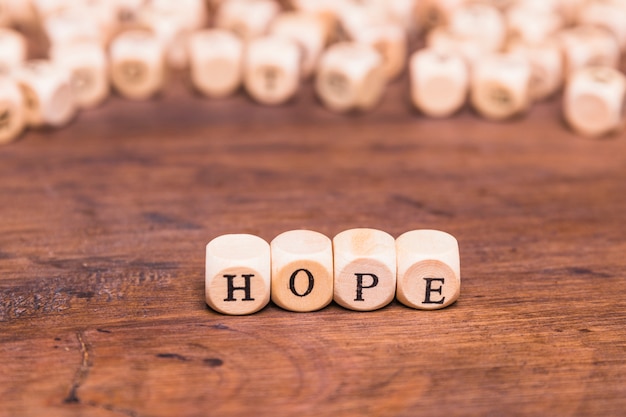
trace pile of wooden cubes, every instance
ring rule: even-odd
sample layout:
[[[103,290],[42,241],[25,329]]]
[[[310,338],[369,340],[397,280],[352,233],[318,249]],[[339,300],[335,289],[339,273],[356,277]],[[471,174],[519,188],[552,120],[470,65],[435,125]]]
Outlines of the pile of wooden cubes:
[[[626,1],[616,0],[175,0],[0,0],[0,144],[14,140],[26,127],[61,126],[69,122],[79,110],[100,105],[110,93],[111,87],[120,95],[135,100],[149,99],[161,90],[171,70],[187,71],[195,89],[208,97],[217,98],[236,93],[242,87],[256,102],[272,105],[288,102],[297,92],[303,80],[313,79],[316,93],[325,107],[337,112],[366,111],[378,104],[387,84],[408,70],[412,104],[428,117],[449,117],[468,103],[484,118],[502,120],[524,113],[533,102],[553,96],[563,88],[563,115],[568,124],[582,135],[601,136],[620,129],[626,82],[618,68],[626,41]],[[27,50],[27,37],[45,48],[41,59],[33,60]]]

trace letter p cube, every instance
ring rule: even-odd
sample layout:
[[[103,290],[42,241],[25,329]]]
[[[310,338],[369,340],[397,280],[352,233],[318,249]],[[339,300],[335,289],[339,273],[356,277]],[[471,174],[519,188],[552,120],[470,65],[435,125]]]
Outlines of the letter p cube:
[[[373,229],[352,229],[340,233],[333,238],[334,250],[334,269],[335,273],[334,290],[334,300],[343,307],[354,310],[363,311],[369,311],[382,308],[394,299],[396,285],[396,258],[395,243],[392,236],[382,231]]]
[[[206,265],[205,288],[206,302],[213,309],[221,313],[231,315],[243,315],[255,313],[267,305],[270,299],[270,247],[267,242],[256,236],[244,234],[231,234],[217,237],[206,245]]]

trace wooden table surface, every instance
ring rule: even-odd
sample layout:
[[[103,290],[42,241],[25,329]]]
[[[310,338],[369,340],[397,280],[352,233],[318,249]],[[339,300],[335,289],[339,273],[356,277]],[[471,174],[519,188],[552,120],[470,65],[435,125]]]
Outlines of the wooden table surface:
[[[177,77],[158,100],[137,103],[112,97],[103,107],[83,113],[68,127],[60,130],[28,132],[16,143],[0,148],[0,416],[531,416],[624,416],[626,400],[626,134],[603,140],[582,139],[562,127],[558,99],[534,107],[526,116],[507,123],[490,123],[465,110],[449,120],[429,120],[409,109],[405,79],[390,86],[380,107],[364,115],[335,115],[321,108],[308,84],[289,105],[273,108],[256,105],[243,95],[213,102],[191,94]],[[241,317],[224,316],[211,311],[204,302],[204,252],[207,241],[224,233],[253,233],[269,240],[287,229],[308,228],[330,235],[355,227],[379,228],[396,236],[411,229],[435,228],[457,236],[461,251],[462,291],[458,302],[444,311],[415,311],[395,302],[378,311],[358,313],[333,305],[314,313],[292,313],[271,304],[256,315]]]

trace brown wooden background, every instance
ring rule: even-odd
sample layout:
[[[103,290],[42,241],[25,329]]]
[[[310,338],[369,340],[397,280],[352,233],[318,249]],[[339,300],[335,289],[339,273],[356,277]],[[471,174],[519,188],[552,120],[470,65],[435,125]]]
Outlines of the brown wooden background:
[[[0,416],[442,416],[574,416],[623,415],[626,405],[626,134],[603,140],[581,139],[563,128],[557,100],[535,106],[526,116],[507,123],[488,123],[467,110],[449,120],[428,120],[409,109],[404,79],[390,86],[380,107],[364,115],[334,115],[319,106],[308,84],[291,104],[275,108],[258,106],[242,95],[213,102],[191,94],[177,77],[158,100],[139,103],[112,98],[101,108],[81,114],[72,125],[62,130],[29,132],[16,143],[0,148]],[[395,302],[380,311],[359,314],[333,305],[317,313],[295,314],[271,305],[251,317],[226,317],[210,311],[204,301],[204,244],[223,233],[248,232],[269,240],[286,229],[309,228],[331,236],[352,227],[375,227],[396,235],[415,228],[438,228],[454,234],[460,241],[463,280],[461,298],[453,307],[433,312],[414,311]]]

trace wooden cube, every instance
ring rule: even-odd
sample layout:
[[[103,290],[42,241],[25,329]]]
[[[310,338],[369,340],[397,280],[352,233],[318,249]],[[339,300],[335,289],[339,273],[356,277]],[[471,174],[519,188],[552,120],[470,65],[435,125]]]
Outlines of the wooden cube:
[[[404,29],[400,26],[396,24],[390,24],[388,23],[364,28],[356,34],[354,39],[358,42],[370,45],[376,49],[381,55],[383,59],[382,69],[388,80],[398,77],[405,67],[407,54],[407,35]]]
[[[24,128],[26,123],[24,102],[22,94],[17,83],[9,77],[0,77],[0,145],[8,143],[14,140],[20,135]]]
[[[230,315],[243,315],[255,313],[267,305],[270,299],[271,283],[270,256],[270,247],[267,242],[256,236],[245,234],[230,234],[217,237],[206,245],[206,255],[205,295],[207,304],[217,312]]]
[[[441,27],[448,24],[452,13],[466,2],[466,0],[421,0],[417,2],[416,9],[416,13],[419,26],[427,30],[437,27]]]
[[[318,310],[329,304],[333,298],[333,253],[331,240],[324,235],[317,232],[306,230],[294,230],[280,234],[271,243],[271,263],[272,269],[271,298],[274,303],[285,309],[298,312],[308,312]]]
[[[559,36],[565,60],[566,76],[585,66],[609,66],[615,68],[618,66],[620,55],[620,48],[614,36],[605,29],[593,26],[579,26],[562,31]]]
[[[546,42],[549,38],[558,33],[562,28],[564,24],[561,16],[554,12],[540,11],[527,7],[516,6],[508,10],[506,14],[506,19],[509,37],[521,42],[534,44]]]
[[[20,68],[15,71],[14,75],[22,91],[24,98],[26,121],[31,126],[38,127],[43,125],[58,127],[66,124],[76,115],[76,109],[68,74],[50,61],[42,60],[31,60],[24,63]]]
[[[61,68],[69,74],[73,94],[76,104],[81,108],[91,108],[96,106],[103,102],[109,94],[108,64],[106,54],[104,50],[98,43],[88,42],[82,42],[82,43],[58,45],[51,50],[51,57],[57,66]]]
[[[221,4],[215,17],[215,23],[216,27],[233,31],[235,33],[244,40],[250,40],[267,34],[272,20],[278,15],[280,8],[277,3],[271,0],[225,0]]]
[[[352,229],[340,233],[333,238],[334,255],[334,301],[346,308],[359,311],[369,311],[378,309],[383,307],[393,300],[396,288],[396,257],[395,242],[392,236],[383,231],[372,229]]]
[[[529,62],[531,70],[529,89],[531,100],[536,101],[547,99],[557,92],[563,83],[563,69],[564,65],[562,52],[559,44],[553,39],[549,39],[539,43],[529,43],[517,41],[510,42],[507,48],[507,53],[511,55],[517,56]]]
[[[184,69],[189,66],[188,39],[191,33],[205,26],[208,18],[206,6],[202,0],[180,0],[174,2],[170,0],[152,0],[139,11],[138,22],[151,30],[163,44],[166,62],[171,68]]]
[[[278,37],[262,37],[250,41],[245,52],[244,67],[244,84],[247,92],[255,100],[261,103],[271,105],[281,104],[293,97],[298,90],[300,79],[300,51],[298,45],[289,39]]]
[[[150,32],[138,30],[124,32],[116,37],[111,44],[109,57],[111,82],[117,91],[124,97],[138,100],[150,98],[162,89],[164,82],[164,51],[161,42]]]
[[[474,39],[481,43],[488,50],[494,52],[499,51],[503,47],[506,36],[506,24],[502,15],[499,10],[494,7],[485,4],[477,3],[470,3],[456,9],[451,13],[448,28],[451,33],[462,38],[469,38]]]
[[[371,46],[349,42],[342,42],[330,46],[321,57],[315,82],[315,88],[318,96],[325,106],[333,111],[366,110],[375,106],[382,96],[386,82],[386,77],[382,66],[383,60],[380,54]]]
[[[381,14],[377,8],[357,3],[350,3],[342,7],[339,10],[338,16],[340,25],[344,38],[351,40],[357,40],[359,33],[372,27],[386,24],[388,22],[385,15]]]
[[[615,36],[619,46],[623,51],[626,47],[626,3],[613,0],[607,0],[603,1],[591,1],[586,3],[578,10],[578,25],[590,25],[600,27],[605,29]]]
[[[610,67],[586,67],[575,72],[568,81],[566,87],[563,99],[563,110],[565,119],[574,130],[586,136],[602,136],[622,128],[623,122],[624,95],[626,91],[626,79],[622,73]]]
[[[87,7],[75,7],[62,9],[47,16],[43,21],[43,27],[46,35],[51,46],[81,42],[96,42],[103,46],[105,45],[106,37],[95,15]]]
[[[325,46],[327,36],[326,32],[327,30],[326,25],[320,17],[312,14],[301,12],[288,12],[279,14],[271,25],[270,34],[279,37],[284,37],[293,41],[300,46],[302,54],[301,71],[303,78],[307,78],[311,76],[315,70],[321,54]]]
[[[499,54],[486,57],[475,64],[471,80],[471,91],[470,96],[472,105],[476,111],[486,118],[494,120],[502,120],[524,112],[530,104],[530,97],[529,86],[531,74],[531,70],[529,62],[517,56]]]
[[[427,48],[415,52],[412,56],[410,62],[411,96],[413,104],[426,115],[434,117],[444,117],[452,115],[464,105],[469,89],[469,74],[468,67],[462,56],[458,54],[441,52]]]
[[[430,310],[444,308],[455,302],[459,298],[461,281],[460,270],[460,262],[458,242],[454,237],[447,233],[435,230],[415,230],[403,234],[396,240],[397,262],[397,287],[396,298],[403,304],[413,308]]]
[[[10,29],[0,28],[0,76],[8,75],[22,64],[25,60],[27,56],[27,48],[25,38],[18,32]]]
[[[427,47],[440,52],[451,55],[461,55],[470,68],[471,68],[484,57],[493,53],[487,45],[472,37],[460,37],[450,32],[447,28],[441,27],[433,29],[429,32],[426,38],[426,43]]]
[[[210,97],[222,97],[227,96],[235,92],[241,84],[243,75],[243,43],[238,37],[229,31],[221,29],[209,29],[193,33],[189,40],[190,69],[192,84],[202,93]]]

